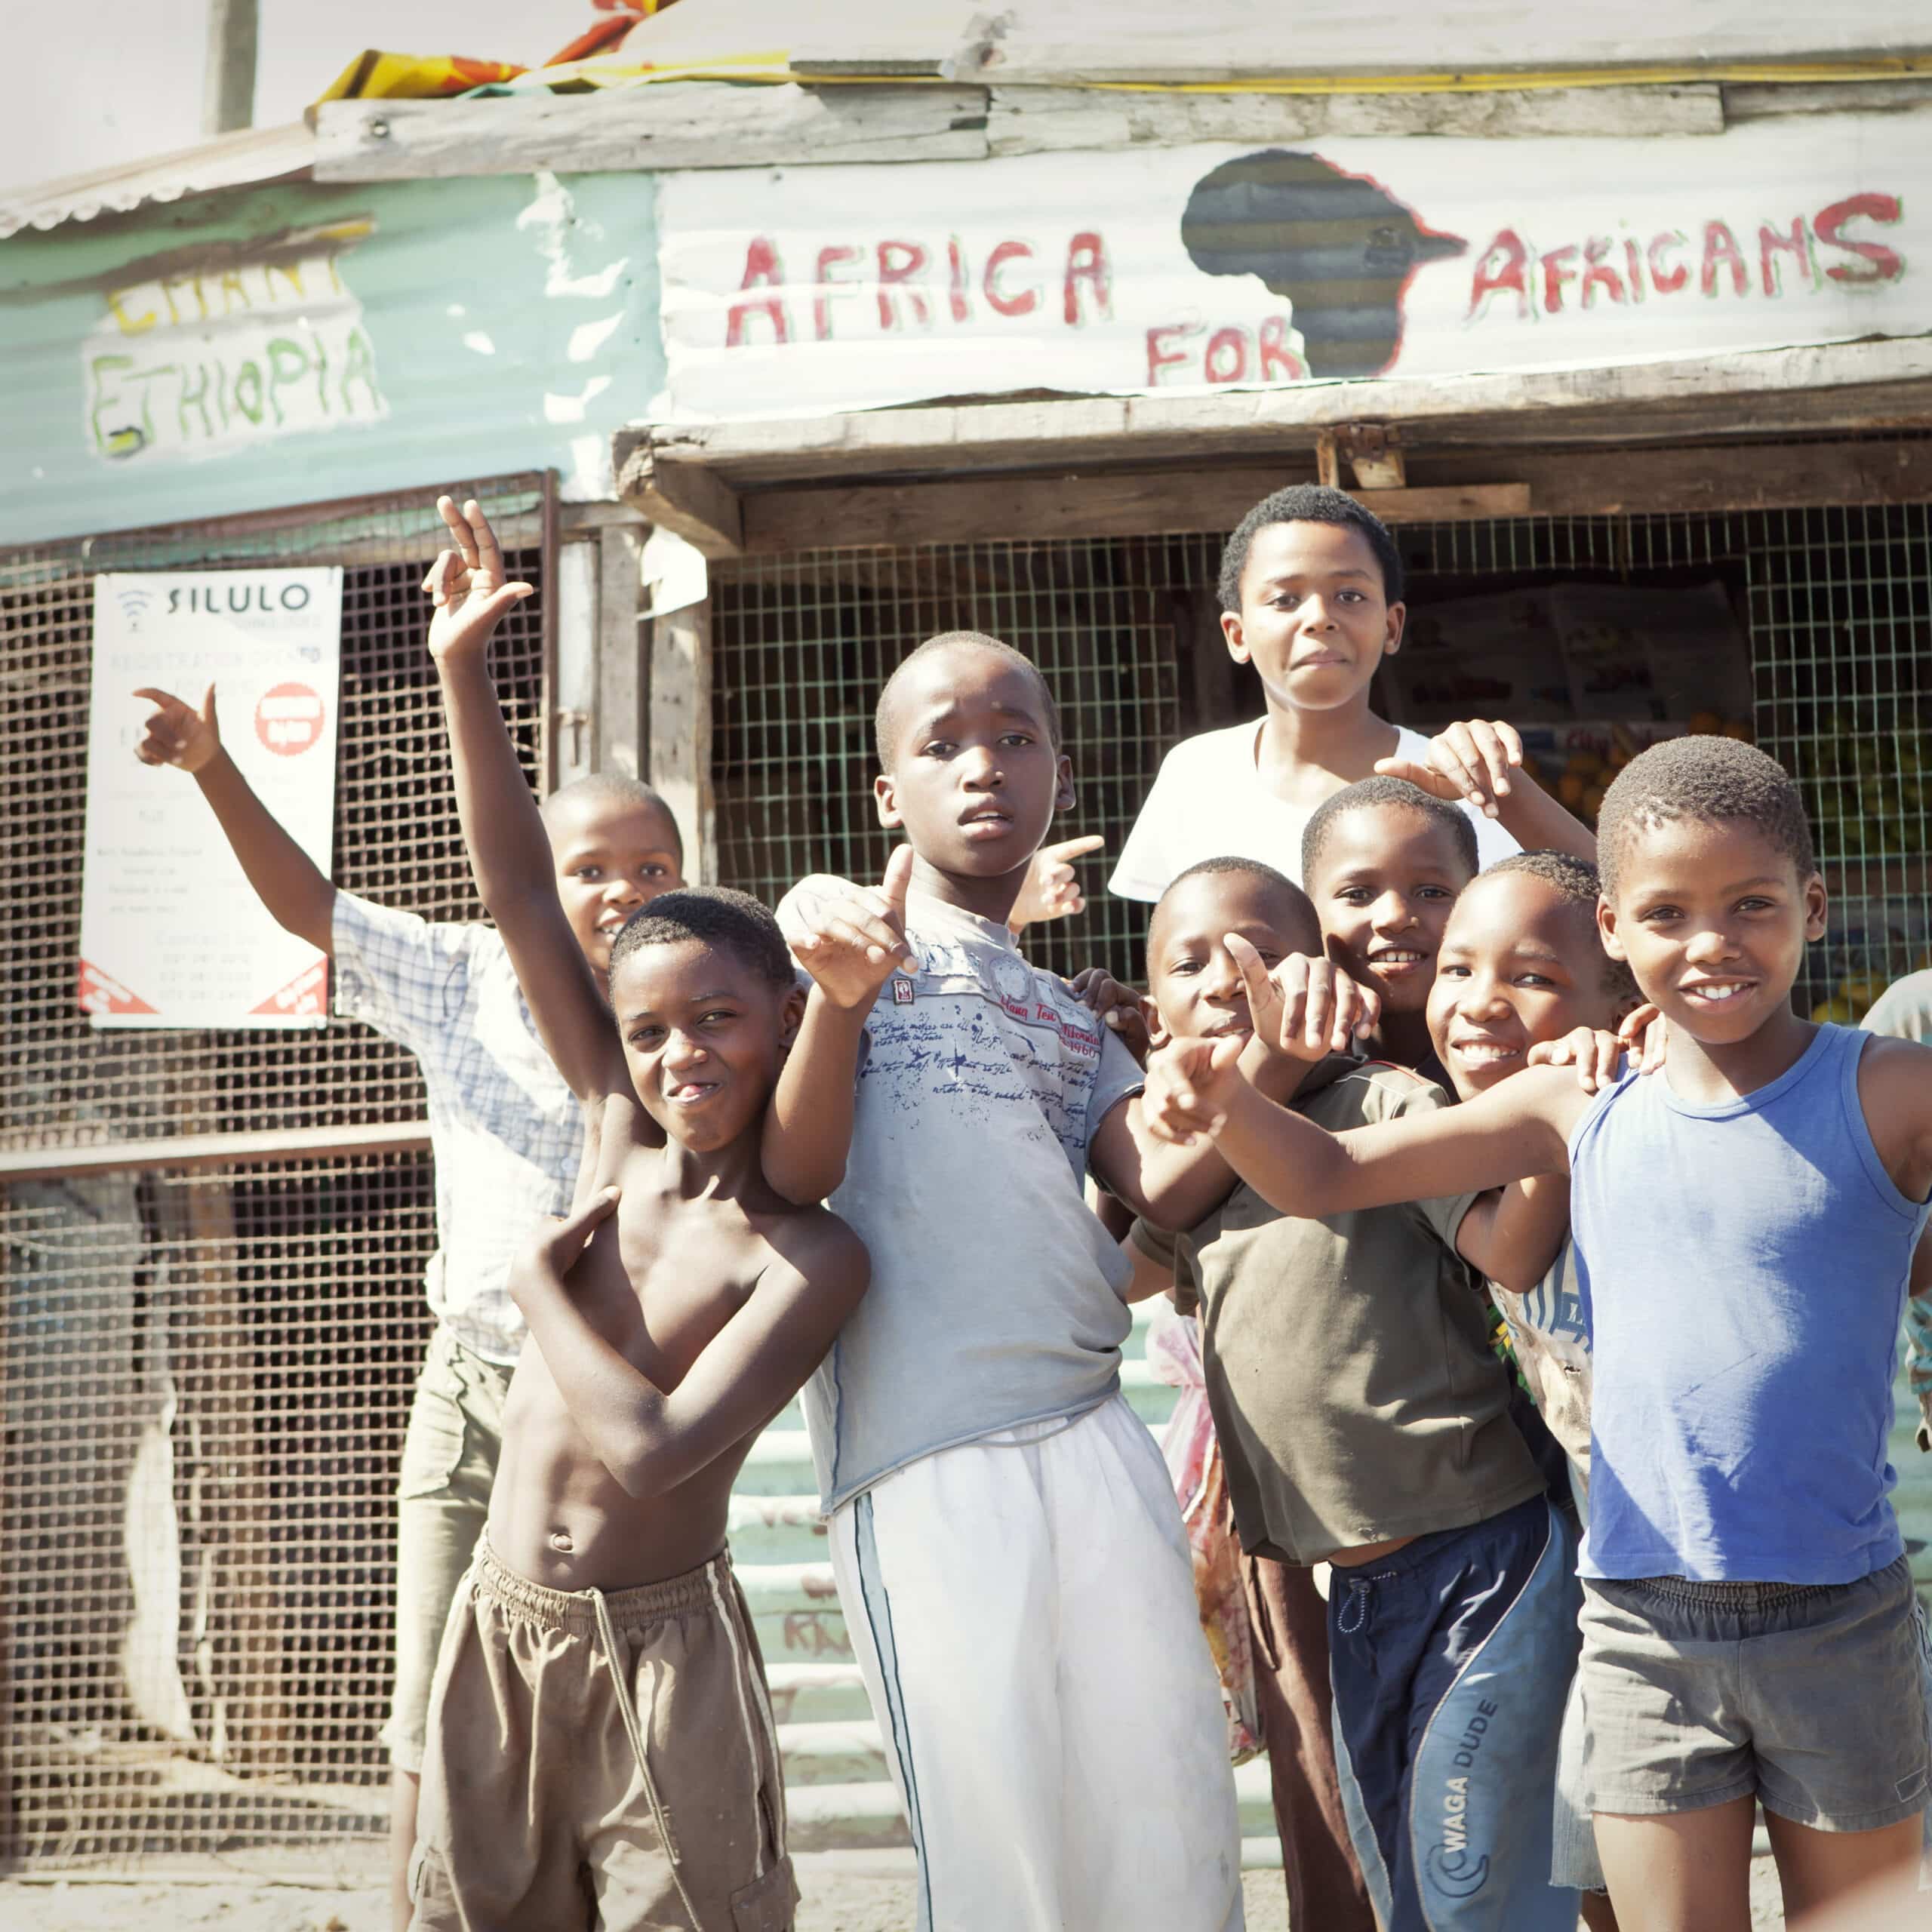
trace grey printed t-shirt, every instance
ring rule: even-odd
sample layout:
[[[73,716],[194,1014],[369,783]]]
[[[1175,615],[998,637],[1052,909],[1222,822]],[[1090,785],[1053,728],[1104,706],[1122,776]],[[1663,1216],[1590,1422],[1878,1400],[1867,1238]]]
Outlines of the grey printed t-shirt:
[[[1093,1137],[1106,1114],[1142,1084],[1134,1059],[1056,977],[1029,966],[1004,928],[915,891],[908,897],[907,935],[918,957],[916,972],[895,974],[881,990],[867,1022],[847,1177],[829,1204],[863,1239],[872,1256],[872,1286],[804,1392],[804,1403],[823,1503],[834,1509],[893,1471],[928,1454],[1021,1425],[1076,1416],[1114,1392],[1131,1316],[1121,1297],[1129,1264],[1084,1203],[1081,1188]],[[812,900],[852,894],[848,881],[818,875],[801,881],[779,906],[780,927],[795,937]]]
[[[1466,1526],[1540,1493],[1544,1483],[1509,1416],[1508,1373],[1487,1343],[1488,1323],[1477,1277],[1454,1250],[1457,1232],[1474,1196],[1417,1201],[1315,1219],[1284,1217],[1244,1183],[1189,1234],[1168,1237],[1137,1222],[1132,1238],[1151,1256],[1174,1266],[1178,1300],[1191,1291],[1201,1306],[1204,1377],[1238,1530],[1247,1550],[1294,1565],[1311,1565],[1346,1547]],[[1331,1133],[1445,1106],[1442,1091],[1402,1069],[1334,1057],[1310,1071],[1292,1105]]]

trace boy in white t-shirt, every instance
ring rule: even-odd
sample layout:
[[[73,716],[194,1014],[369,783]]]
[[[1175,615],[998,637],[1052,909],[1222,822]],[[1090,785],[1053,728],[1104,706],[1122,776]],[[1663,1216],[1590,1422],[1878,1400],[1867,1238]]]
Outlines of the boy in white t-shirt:
[[[1469,811],[1476,823],[1480,866],[1524,848],[1546,848],[1594,858],[1590,832],[1535,784],[1510,780],[1521,758],[1521,740],[1506,723],[1455,724],[1432,741],[1383,720],[1370,709],[1370,685],[1379,664],[1401,647],[1405,614],[1401,557],[1386,526],[1342,491],[1304,484],[1272,493],[1250,510],[1227,542],[1218,580],[1223,628],[1231,656],[1257,670],[1266,703],[1263,719],[1196,734],[1168,752],[1109,881],[1115,895],[1156,901],[1178,873],[1210,857],[1237,855],[1269,863],[1300,883],[1303,830],[1314,810],[1342,788],[1378,773],[1406,780]]]

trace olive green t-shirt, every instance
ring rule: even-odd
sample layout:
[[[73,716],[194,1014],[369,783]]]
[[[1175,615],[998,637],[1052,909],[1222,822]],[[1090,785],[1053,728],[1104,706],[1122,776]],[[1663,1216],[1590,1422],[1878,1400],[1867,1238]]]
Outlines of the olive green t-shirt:
[[[1132,1238],[1152,1257],[1174,1266],[1178,1301],[1198,1300],[1206,1385],[1239,1535],[1247,1550],[1295,1565],[1313,1564],[1343,1548],[1472,1524],[1540,1492],[1544,1483],[1509,1415],[1507,1371],[1488,1345],[1486,1302],[1478,1278],[1454,1251],[1455,1235],[1473,1195],[1303,1219],[1282,1216],[1244,1183],[1189,1233],[1170,1237],[1137,1223]],[[1447,1106],[1441,1090],[1404,1069],[1334,1057],[1312,1069],[1294,1102],[1294,1109],[1332,1133]]]

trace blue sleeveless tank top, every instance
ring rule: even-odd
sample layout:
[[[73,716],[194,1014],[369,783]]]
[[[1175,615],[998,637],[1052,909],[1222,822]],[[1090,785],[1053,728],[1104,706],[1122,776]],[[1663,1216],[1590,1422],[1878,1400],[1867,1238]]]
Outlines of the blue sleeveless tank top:
[[[1898,1338],[1910,1258],[1928,1211],[1897,1189],[1879,1159],[1857,1097],[1857,1066],[1869,1035],[1824,1024],[1795,1064],[1761,1090],[1718,1106],[1697,1106],[1672,1092],[1666,1074],[1627,1075],[1587,1112],[1571,1138],[1573,1235],[1595,1362],[1589,1525],[1580,1567],[1584,1576],[1624,1580],[1657,1576],[1821,1584],[1851,1582],[1896,1560],[1903,1547],[1888,1497],[1896,1478],[1887,1455]]]

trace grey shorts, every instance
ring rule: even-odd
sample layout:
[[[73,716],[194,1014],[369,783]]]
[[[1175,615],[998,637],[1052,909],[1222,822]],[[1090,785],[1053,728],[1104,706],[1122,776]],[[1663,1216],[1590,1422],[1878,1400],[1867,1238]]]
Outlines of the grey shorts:
[[[1586,1578],[1581,1669],[1585,1737],[1584,1791],[1592,1812],[1647,1816],[1694,1810],[1755,1794],[1770,1812],[1813,1829],[1844,1832],[1884,1828],[1924,1810],[1932,1767],[1924,1689],[1925,1623],[1904,1558],[1850,1584],[1711,1583],[1669,1577],[1620,1582]]]

